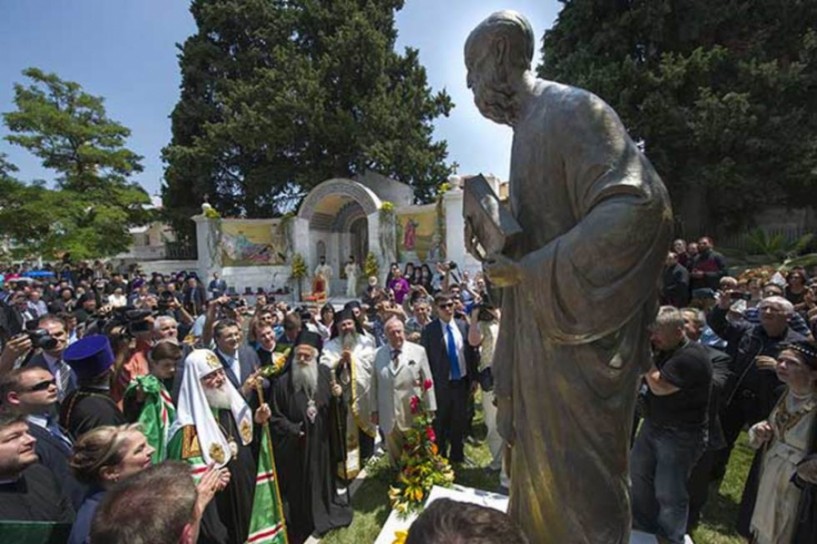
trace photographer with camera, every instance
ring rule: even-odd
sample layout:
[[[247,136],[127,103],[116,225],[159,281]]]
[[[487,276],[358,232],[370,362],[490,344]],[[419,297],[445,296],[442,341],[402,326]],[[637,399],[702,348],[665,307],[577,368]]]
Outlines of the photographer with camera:
[[[244,323],[243,311],[247,309],[246,301],[235,295],[224,295],[208,301],[200,336],[199,345],[205,349],[211,349],[214,338],[213,334],[215,325],[219,320],[226,319],[230,319],[236,322],[239,328],[243,330],[243,321]],[[196,331],[196,323],[194,323],[194,334]],[[198,317],[196,321],[200,320],[201,316]]]
[[[111,389],[110,396],[120,409],[122,409],[122,400],[125,392],[131,380],[139,376],[143,376],[149,374],[148,354],[153,345],[154,335],[154,319],[153,312],[149,309],[133,309],[125,311],[126,326],[124,331],[123,348],[127,350],[123,359],[123,363],[117,367]]]
[[[173,319],[177,329],[182,328],[177,333],[176,339],[180,340],[184,338],[193,326],[194,319],[187,311],[170,289],[165,289],[160,291],[156,301],[156,309],[159,315]],[[168,337],[164,333],[161,337]]]
[[[25,331],[28,323],[37,319],[36,312],[29,308],[28,303],[28,296],[25,290],[21,288],[15,288],[9,295],[5,302],[0,309],[3,313],[3,327],[9,336],[15,336]]]
[[[470,345],[479,345],[478,381],[482,390],[482,403],[485,423],[487,428],[486,440],[491,454],[491,460],[487,471],[500,474],[500,488],[507,488],[510,482],[506,468],[503,464],[504,442],[498,432],[496,419],[497,411],[494,397],[492,368],[495,343],[499,333],[500,325],[500,309],[496,308],[487,297],[480,298],[472,308],[469,316],[470,324],[468,331],[468,341]]]
[[[66,396],[76,389],[77,383],[75,372],[63,361],[63,354],[68,345],[68,334],[65,321],[60,317],[53,315],[45,315],[39,320],[37,329],[28,333],[31,340],[32,348],[41,350],[34,354],[25,366],[46,369],[55,377],[58,395],[58,403],[63,401]]]

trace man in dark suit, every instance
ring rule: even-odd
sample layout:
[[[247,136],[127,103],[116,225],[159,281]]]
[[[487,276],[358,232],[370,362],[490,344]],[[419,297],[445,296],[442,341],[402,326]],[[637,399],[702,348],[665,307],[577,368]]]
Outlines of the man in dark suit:
[[[35,320],[37,316],[34,311],[28,308],[27,296],[24,290],[20,289],[15,289],[8,297],[2,307],[4,327],[7,330],[9,337],[15,336],[25,331],[27,322]]]
[[[37,533],[38,537],[47,534],[53,538],[52,542],[65,541],[68,533],[68,526],[74,521],[74,511],[52,472],[46,467],[39,463],[34,446],[35,440],[28,431],[29,426],[22,415],[7,411],[0,411],[0,442],[3,446],[3,454],[0,458],[0,519],[3,523],[14,522],[47,522],[58,525],[46,526],[41,534],[36,526],[27,526],[27,534]],[[50,539],[38,538],[35,541],[45,541]],[[12,537],[11,541],[23,541]],[[11,540],[7,538],[3,542]]]
[[[4,377],[0,385],[0,403],[6,409],[25,416],[29,426],[29,434],[36,438],[35,451],[41,463],[52,471],[62,485],[63,490],[70,500],[74,509],[79,508],[86,490],[73,476],[68,461],[72,453],[72,441],[56,422],[56,409],[58,392],[55,377],[46,369],[35,367],[26,367],[14,370]]]
[[[662,274],[662,282],[660,296],[662,304],[671,305],[677,308],[682,308],[686,306],[690,299],[690,286],[689,271],[679,263],[677,254],[669,251]]]
[[[32,368],[40,368],[48,371],[55,378],[58,395],[58,402],[62,402],[64,398],[77,388],[77,381],[76,374],[63,360],[63,353],[68,344],[68,334],[65,321],[61,318],[54,315],[47,315],[39,319],[38,327],[47,331],[55,343],[53,347],[45,349],[31,357],[25,367]]]
[[[236,388],[247,398],[252,392],[252,378],[260,366],[260,362],[257,353],[248,345],[242,343],[242,335],[240,327],[237,322],[231,319],[222,319],[214,326],[214,336],[217,348],[216,354],[224,367],[226,376]]]
[[[191,315],[196,316],[202,313],[206,310],[207,297],[206,292],[203,286],[195,275],[190,275],[186,281],[186,285],[184,289],[184,304],[185,308]]]
[[[478,349],[468,343],[468,324],[464,321],[454,319],[454,302],[448,294],[438,294],[435,298],[438,318],[429,323],[422,332],[421,343],[426,351],[433,377],[437,409],[434,426],[438,446],[442,454],[455,463],[464,462],[463,442],[467,421],[468,398],[477,381]]]
[[[227,289],[227,285],[225,280],[220,279],[218,272],[214,272],[213,277],[208,286],[208,290],[211,294],[211,298],[217,298],[226,293]]]

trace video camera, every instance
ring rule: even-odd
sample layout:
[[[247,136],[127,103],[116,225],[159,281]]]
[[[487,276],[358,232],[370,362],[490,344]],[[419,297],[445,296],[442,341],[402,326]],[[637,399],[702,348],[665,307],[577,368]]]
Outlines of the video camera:
[[[229,300],[223,304],[224,307],[229,309],[233,311],[236,311],[246,306],[246,301],[238,296],[237,294],[231,294]]]
[[[132,337],[136,334],[150,331],[152,326],[152,322],[147,319],[155,315],[153,311],[146,309],[136,309],[132,307],[119,307],[108,311],[95,313],[85,325],[85,334],[96,332],[111,336],[119,336]]]
[[[482,300],[475,306],[478,310],[478,321],[493,321],[497,319],[493,312],[496,308],[488,292],[482,293]]]
[[[41,328],[27,331],[25,333],[30,339],[33,347],[45,350],[52,350],[57,347],[58,341],[50,335],[48,331]]]

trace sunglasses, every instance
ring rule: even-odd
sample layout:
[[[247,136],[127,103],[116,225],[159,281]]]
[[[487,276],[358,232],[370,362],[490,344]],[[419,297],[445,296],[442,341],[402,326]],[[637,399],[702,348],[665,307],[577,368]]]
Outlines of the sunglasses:
[[[29,392],[39,392],[48,390],[52,385],[56,387],[56,382],[55,378],[50,380],[46,380],[38,383],[32,386],[25,391]]]
[[[442,303],[438,305],[439,308],[443,309],[450,308],[451,308],[455,305],[451,302],[446,302],[448,303]]]

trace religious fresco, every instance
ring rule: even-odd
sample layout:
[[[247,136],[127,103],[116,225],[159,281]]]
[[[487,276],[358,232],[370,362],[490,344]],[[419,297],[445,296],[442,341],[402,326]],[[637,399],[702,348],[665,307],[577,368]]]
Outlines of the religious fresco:
[[[259,266],[280,265],[285,263],[287,246],[286,241],[277,225],[269,222],[256,222],[234,221],[224,220],[221,225],[221,256],[222,266]]]
[[[399,262],[425,262],[432,263],[445,259],[445,238],[440,219],[437,206],[431,205],[420,207],[413,207],[411,212],[398,212],[396,218],[398,257]]]

